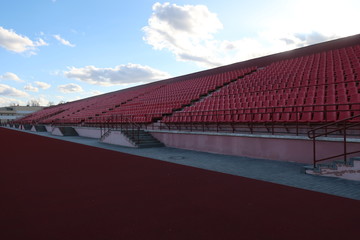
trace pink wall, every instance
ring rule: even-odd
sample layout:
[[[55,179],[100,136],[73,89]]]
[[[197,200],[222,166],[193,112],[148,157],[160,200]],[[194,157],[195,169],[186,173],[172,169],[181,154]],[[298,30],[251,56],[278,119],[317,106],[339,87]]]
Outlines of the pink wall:
[[[78,127],[74,127],[76,131],[79,135],[79,136],[91,138],[95,138],[99,139],[101,136],[101,130],[98,128],[92,128]]]
[[[59,128],[58,127],[54,127],[56,128],[53,128],[51,134],[54,135],[59,136],[63,136],[63,135]]]
[[[51,132],[52,130],[52,126],[50,125],[46,125],[45,127],[47,131],[47,132]]]
[[[110,134],[104,139],[100,142],[116,145],[130,147],[136,147],[136,145],[135,145],[124,136],[121,132],[121,131],[112,130]]]
[[[162,142],[167,146],[172,147],[200,151],[230,155],[241,156],[273,160],[296,162],[312,164],[313,158],[313,146],[311,140],[303,139],[287,139],[277,138],[255,137],[250,137],[223,135],[215,135],[183,133],[155,132],[150,132],[153,136]],[[317,141],[317,157],[324,157],[341,154],[343,150],[343,142]],[[360,150],[360,143],[348,143],[348,150],[351,151]]]

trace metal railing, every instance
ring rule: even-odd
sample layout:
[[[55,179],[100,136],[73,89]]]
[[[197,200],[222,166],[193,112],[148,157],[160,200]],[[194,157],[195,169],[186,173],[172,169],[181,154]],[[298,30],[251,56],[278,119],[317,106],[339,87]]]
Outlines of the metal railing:
[[[250,133],[255,133],[258,129],[266,127],[268,133],[274,134],[279,133],[279,125],[293,129],[294,135],[307,134],[307,132],[301,132],[304,125],[308,126],[308,130],[310,125],[315,126],[326,123],[334,122],[339,119],[360,114],[360,103],[349,103],[345,104],[300,105],[276,107],[261,107],[253,108],[231,109],[192,111],[184,111],[179,113],[175,113],[171,116],[163,118],[160,123],[159,129],[169,129],[173,127],[177,130],[198,131],[214,131],[219,132],[224,125],[229,125],[234,133],[237,125],[243,124],[249,129]]]
[[[108,126],[119,129],[134,129],[139,128],[158,130],[198,131],[235,132],[263,133],[274,134],[285,134],[306,135],[310,128],[319,126],[325,123],[331,123],[343,118],[360,114],[360,103],[349,103],[345,104],[297,105],[276,107],[234,108],[216,110],[199,110],[191,111],[185,108],[182,112],[162,113],[133,114],[118,114],[103,116],[98,116],[90,118],[85,117],[79,118],[69,118],[53,121],[52,124],[59,125],[65,125],[97,127],[104,128],[104,126]]]
[[[308,136],[313,142],[313,165],[315,169],[317,163],[320,162],[332,159],[337,158],[343,157],[343,160],[346,164],[347,161],[347,157],[352,154],[356,153],[360,153],[360,150],[354,151],[349,152],[347,147],[348,139],[348,130],[352,128],[360,125],[360,121],[354,121],[354,119],[360,120],[360,114],[355,116],[354,116],[321,126],[313,129],[308,132]],[[343,140],[343,153],[323,158],[319,159],[317,158],[316,143],[317,138],[324,136],[329,136],[330,134],[340,132],[342,136]],[[321,133],[316,133],[319,132]]]
[[[106,117],[96,117],[90,120],[92,120],[99,128],[100,126],[101,138],[99,138],[103,140],[112,130],[119,130],[123,132],[132,141],[137,145],[141,143],[140,133],[141,129],[140,125],[132,121],[132,119],[127,116],[117,114],[119,115],[113,115]]]
[[[260,133],[279,134],[285,134],[306,135],[309,129],[328,123],[333,123],[340,119],[354,116],[360,113],[360,103],[345,103],[343,104],[294,105],[289,106],[273,107],[262,107],[246,108],[234,107],[225,109],[213,110],[204,110],[189,108],[185,108],[181,111],[165,112],[156,112],[144,114],[117,114],[102,116],[88,117],[88,116],[73,118],[59,119],[52,121],[51,125],[100,127],[102,130],[102,135],[109,129],[115,129],[126,130],[135,136],[137,131],[141,129],[193,131],[238,132]],[[336,124],[328,126],[328,130],[337,129]],[[40,121],[35,124],[48,124],[50,123]],[[360,119],[353,119],[349,121],[355,120],[360,122]]]

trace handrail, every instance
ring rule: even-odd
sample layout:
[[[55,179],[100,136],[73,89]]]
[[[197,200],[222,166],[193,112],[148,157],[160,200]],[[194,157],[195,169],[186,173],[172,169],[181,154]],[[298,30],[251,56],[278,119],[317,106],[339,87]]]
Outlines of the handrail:
[[[141,126],[134,122],[128,117],[124,115],[120,114],[116,114],[118,115],[112,115],[108,117],[107,117],[105,123],[104,120],[100,126],[101,136],[100,140],[101,139],[112,130],[115,130],[120,129],[121,131],[126,130],[127,132],[130,131],[132,139],[135,143],[136,144],[140,144],[140,134]],[[120,124],[119,121],[109,121],[111,120],[115,120],[113,119],[118,120],[120,119]],[[130,127],[127,125],[130,124]]]
[[[326,133],[321,133],[317,135],[315,135],[315,131],[318,130],[329,127],[334,125],[338,125],[343,122],[346,121],[350,120],[354,118],[360,117],[360,114],[358,115],[344,119],[336,121],[336,122],[329,123],[316,128],[314,128],[308,131],[308,137],[310,138],[314,138],[322,136],[325,136],[331,133],[336,132],[343,129],[336,129],[335,129],[331,131],[327,131]],[[352,125],[348,125],[343,128],[344,130],[345,128],[347,129],[355,126],[360,125],[360,123],[353,123]],[[313,132],[313,135],[311,136],[310,137],[310,132]]]
[[[160,130],[164,127],[170,129],[171,124],[180,130],[183,128],[187,130],[197,129],[201,125],[204,131],[207,124],[215,124],[217,128],[208,130],[219,131],[222,123],[229,124],[235,132],[234,124],[246,124],[250,129],[251,133],[257,130],[257,123],[265,124],[266,129],[273,134],[278,133],[276,128],[277,124],[285,124],[287,133],[291,128],[297,131],[290,134],[302,135],[301,126],[306,123],[317,124],[317,125],[332,121],[333,122],[337,118],[336,113],[347,112],[351,111],[357,113],[360,109],[360,103],[343,103],[341,104],[296,105],[243,108],[230,108],[213,110],[201,110],[189,111],[190,109],[184,111],[165,114],[161,112],[148,113],[141,116],[129,114],[116,114],[104,116],[96,116],[91,119],[79,118],[67,119],[68,123],[86,125],[101,125],[105,123],[108,125],[133,124],[132,127],[139,128],[151,126],[154,130],[154,119],[162,119],[157,126]],[[313,119],[308,121],[303,118],[304,113],[308,117],[313,118],[313,114],[321,114],[319,120]],[[347,105],[350,110],[346,110],[340,107]],[[285,118],[282,116],[288,116]]]
[[[332,158],[344,157],[344,161],[346,164],[347,160],[347,156],[351,154],[358,153],[360,153],[360,150],[358,151],[347,152],[347,132],[346,130],[352,127],[360,125],[360,122],[352,123],[350,121],[350,126],[348,121],[360,117],[360,114],[351,117],[336,121],[332,123],[329,123],[319,127],[312,129],[308,132],[308,137],[313,140],[313,164],[314,168],[316,167],[316,163],[327,160],[334,159]],[[342,131],[343,133],[343,152],[344,153],[333,156],[325,157],[326,158],[317,159],[316,154],[316,138],[322,136],[326,136],[331,133],[338,132]],[[329,131],[328,132],[328,128],[332,126],[336,126],[338,127]],[[316,131],[321,130],[324,129],[324,133],[316,134]],[[338,126],[341,125],[341,127]]]

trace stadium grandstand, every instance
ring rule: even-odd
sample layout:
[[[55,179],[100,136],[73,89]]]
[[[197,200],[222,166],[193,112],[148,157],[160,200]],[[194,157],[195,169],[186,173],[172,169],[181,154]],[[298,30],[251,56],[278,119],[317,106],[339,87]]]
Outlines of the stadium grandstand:
[[[203,71],[138,86],[50,107],[11,122],[10,126],[29,130],[44,131],[64,135],[73,133],[82,136],[93,137],[105,142],[117,134],[128,140],[125,146],[148,147],[164,145],[179,148],[284,161],[289,161],[313,164],[341,159],[344,165],[360,151],[358,138],[360,122],[360,34],[349,37],[335,40]]]

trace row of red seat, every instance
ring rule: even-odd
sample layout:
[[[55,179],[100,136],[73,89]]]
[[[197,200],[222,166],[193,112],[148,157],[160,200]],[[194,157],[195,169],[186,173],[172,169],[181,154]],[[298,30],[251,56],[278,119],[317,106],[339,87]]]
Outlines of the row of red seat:
[[[45,109],[37,114],[33,114],[22,120],[23,123],[38,122],[46,124],[55,123],[64,123],[78,121],[87,121],[93,119],[98,116],[106,117],[119,114],[127,115],[131,114],[138,121],[149,121],[153,120],[145,115],[149,113],[157,113],[153,116],[160,117],[164,114],[168,114],[175,110],[189,104],[193,101],[223,85],[255,69],[255,67],[250,68],[239,69],[211,74],[200,77],[191,78],[187,77],[183,79],[163,81],[123,90],[86,99],[52,107],[52,111]]]
[[[194,116],[202,116],[195,121],[199,121],[203,117],[205,122],[218,121],[225,121],[225,118],[217,115],[221,110],[240,109],[251,109],[252,113],[235,114],[232,120],[236,122],[249,121],[250,118],[265,121],[269,120],[269,115],[259,112],[267,108],[271,110],[276,108],[280,111],[286,108],[290,111],[288,114],[280,113],[273,117],[271,121],[314,121],[318,122],[325,121],[333,121],[354,115],[355,111],[350,111],[352,105],[360,102],[360,46],[356,46],[295,58],[273,63],[242,79],[232,83],[200,102],[188,107],[182,112],[176,113],[171,116],[165,118],[163,121],[169,123],[174,122],[189,121],[187,114],[191,113]],[[304,105],[308,105],[306,112],[295,118],[291,111]],[[324,104],[331,105],[343,104],[341,108],[337,108],[324,114]],[[314,110],[317,106],[317,112],[310,112]],[[230,116],[226,118],[229,120]]]
[[[158,118],[167,123],[196,122],[212,122],[216,121],[227,122],[246,122],[250,121],[261,122],[272,121],[291,122],[295,121],[306,122],[334,121],[356,114],[358,110],[353,106],[360,102],[360,44],[348,47],[330,50],[305,56],[291,58],[273,62],[260,68],[254,66],[228,70],[220,68],[210,74],[189,75],[123,90],[48,108],[21,120],[30,122],[34,121],[43,123],[85,121],[118,121],[112,116],[119,115],[129,116],[133,121],[141,123],[151,122]],[[231,111],[223,114],[218,114],[222,111]],[[270,112],[277,108],[277,112]],[[304,104],[307,108],[301,108]],[[119,121],[128,121],[124,119]]]
[[[207,95],[210,91],[214,91],[217,87],[221,87],[225,84],[255,69],[256,68],[246,68],[248,69],[241,70],[229,71],[222,73],[211,75],[195,78],[190,78],[185,80],[173,82],[170,83],[161,88],[155,90],[137,98],[130,102],[101,115],[103,116],[120,115],[118,114],[127,115],[131,115],[133,119],[139,122],[150,122],[157,118],[161,118],[165,114],[170,114],[175,110],[183,108],[185,105],[189,105],[193,101],[198,99],[203,95]]]
[[[61,122],[65,123],[69,121],[74,121],[74,119],[80,121],[103,114],[111,109],[121,105],[149,91],[162,87],[163,83],[159,82],[153,84],[141,86],[123,90],[101,95],[65,104],[52,107],[55,110],[62,107],[63,111],[61,113],[54,115],[45,115],[44,119],[40,119],[35,115],[30,115],[28,119],[22,119],[23,122],[27,121],[28,122],[32,121],[39,122],[45,124],[49,124],[55,122]],[[45,108],[42,112],[45,111],[46,114],[46,109]]]
[[[343,119],[349,118],[356,115],[360,115],[360,103],[355,104],[327,105],[317,105],[287,106],[281,107],[247,108],[238,108],[230,110],[206,110],[191,112],[186,112],[176,113],[171,116],[165,116],[162,122],[169,124],[190,123],[264,123],[268,122],[295,123],[314,122],[318,123],[323,122],[332,122]]]

